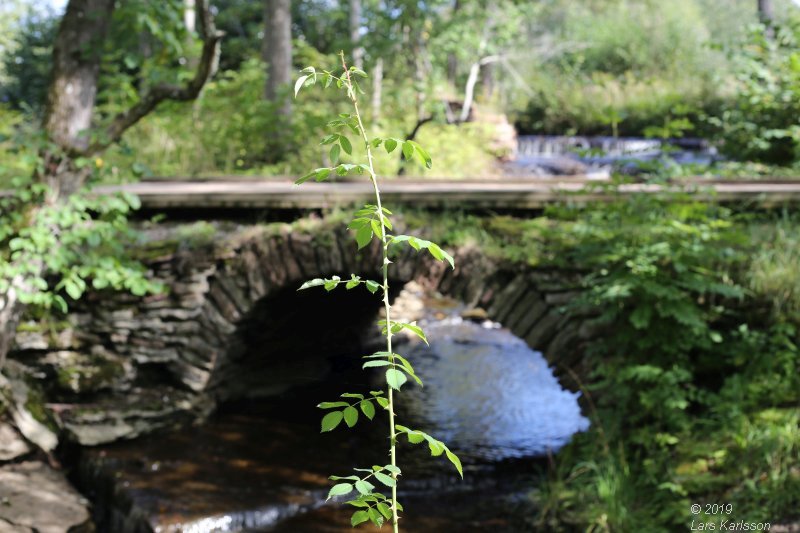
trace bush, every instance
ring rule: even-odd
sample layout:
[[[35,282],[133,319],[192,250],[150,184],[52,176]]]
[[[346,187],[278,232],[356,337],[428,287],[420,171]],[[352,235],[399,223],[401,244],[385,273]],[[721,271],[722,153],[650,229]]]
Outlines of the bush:
[[[710,7],[699,0],[681,0],[674,2],[638,2],[620,1],[563,4],[557,3],[549,10],[545,25],[556,28],[556,41],[564,50],[530,70],[528,81],[535,94],[515,120],[521,133],[650,136],[706,135],[710,132],[702,117],[717,110],[723,97],[714,75],[725,71],[727,64],[724,54],[707,46],[710,41],[730,31],[729,27],[717,28],[715,15]]]
[[[540,521],[564,520],[566,509],[573,509],[571,520],[594,531],[672,531],[686,528],[690,520],[688,504],[732,502],[737,520],[789,520],[800,504],[800,476],[796,464],[800,435],[793,406],[800,400],[798,333],[786,315],[797,280],[781,273],[795,250],[776,255],[772,247],[724,208],[692,201],[688,195],[622,198],[607,204],[553,210],[550,215],[559,220],[551,234],[556,263],[586,268],[586,297],[580,304],[590,304],[601,313],[598,320],[606,325],[605,336],[588,350],[586,363],[592,368],[591,383],[584,392],[589,396],[593,426],[589,433],[578,436],[559,458],[561,476],[549,479],[537,499],[549,504]],[[794,242],[787,229],[783,234],[776,246]],[[780,304],[773,313],[769,304],[778,293]],[[763,284],[766,277],[774,277],[773,284]],[[709,521],[718,518],[701,516],[700,520]],[[754,272],[764,272],[752,281]]]
[[[800,54],[796,51],[800,37],[800,23],[796,22],[778,29],[774,39],[766,38],[762,27],[753,31],[748,42],[734,58],[736,69],[735,82],[736,86],[735,99],[729,107],[712,118],[711,123],[720,128],[719,136],[724,153],[737,160],[752,160],[783,165],[788,165],[797,161],[799,155],[800,129],[796,119],[800,114]]]

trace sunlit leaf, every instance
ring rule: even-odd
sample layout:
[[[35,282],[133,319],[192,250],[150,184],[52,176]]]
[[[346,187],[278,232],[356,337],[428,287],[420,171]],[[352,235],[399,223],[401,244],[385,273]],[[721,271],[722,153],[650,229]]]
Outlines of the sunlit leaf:
[[[331,431],[339,425],[343,419],[343,413],[340,411],[335,411],[329,413],[323,417],[321,424],[321,432],[326,432]]]
[[[403,372],[398,370],[394,368],[391,368],[386,371],[386,380],[388,385],[394,389],[399,390],[403,384],[407,381],[407,377]]]
[[[332,487],[329,492],[327,499],[330,499],[334,497],[344,495],[349,493],[353,491],[353,485],[349,483],[340,483],[342,484],[337,484]]]

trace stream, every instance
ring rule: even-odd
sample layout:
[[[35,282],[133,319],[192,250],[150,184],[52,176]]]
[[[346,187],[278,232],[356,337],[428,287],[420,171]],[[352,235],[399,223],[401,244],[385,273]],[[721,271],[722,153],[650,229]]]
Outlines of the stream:
[[[331,433],[319,434],[321,411],[313,407],[321,401],[334,401],[341,392],[366,392],[358,354],[328,360],[332,370],[326,380],[299,380],[280,395],[225,404],[206,424],[86,451],[82,460],[83,484],[97,486],[100,478],[114,486],[96,507],[106,509],[98,518],[100,532],[328,532],[352,531],[348,520],[352,509],[326,500],[330,474],[349,475],[351,468],[387,463],[387,439],[380,414],[370,424],[362,414],[355,429],[342,425]],[[406,385],[399,396],[398,415],[402,424],[426,431],[449,444],[465,465],[463,482],[447,460],[430,457],[426,447],[400,443],[397,460],[403,470],[398,498],[406,509],[401,522],[405,531],[435,532],[440,531],[526,531],[525,517],[531,515],[532,502],[529,496],[547,454],[559,450],[574,433],[587,429],[588,421],[581,415],[576,395],[561,388],[541,354],[493,322],[462,320],[463,305],[439,298],[425,303],[430,310],[419,320],[430,340],[430,346],[408,340],[401,348],[425,382],[425,388]],[[370,375],[372,389],[379,388],[382,377],[378,371]]]

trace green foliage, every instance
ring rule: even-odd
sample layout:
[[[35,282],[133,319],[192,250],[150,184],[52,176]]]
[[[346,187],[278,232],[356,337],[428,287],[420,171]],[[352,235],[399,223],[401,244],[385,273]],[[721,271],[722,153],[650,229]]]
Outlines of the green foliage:
[[[725,54],[711,43],[729,41],[731,35],[737,35],[744,21],[755,21],[755,8],[743,9],[743,2],[733,2],[725,8],[739,17],[721,17],[710,3],[696,0],[680,0],[672,2],[615,0],[600,2],[552,2],[539,17],[541,31],[549,30],[558,46],[546,48],[538,65],[524,65],[532,94],[519,96],[517,126],[522,132],[556,134],[588,134],[642,136],[682,136],[689,130],[694,137],[708,135],[713,129],[704,120],[705,116],[717,113],[729,93],[717,78],[723,78],[730,69]]]
[[[782,216],[776,220],[768,219],[752,226],[750,240],[754,243],[746,277],[750,289],[756,294],[769,301],[777,314],[800,324],[800,278],[797,274],[797,266],[800,262],[800,231],[796,217]]]
[[[396,446],[398,437],[404,433],[412,444],[426,441],[433,456],[445,455],[463,478],[462,463],[445,444],[425,433],[395,423],[394,396],[411,378],[421,387],[423,383],[408,360],[392,350],[393,335],[405,330],[427,343],[425,332],[417,324],[392,320],[389,290],[390,248],[406,243],[416,250],[427,249],[435,259],[454,265],[454,259],[434,242],[407,235],[391,235],[393,224],[390,219],[392,212],[382,206],[378,176],[375,169],[373,151],[382,146],[388,154],[400,147],[406,159],[414,159],[429,169],[433,163],[427,151],[417,143],[406,139],[370,137],[365,129],[358,106],[360,87],[356,78],[366,78],[366,73],[355,67],[348,68],[341,52],[342,71],[318,71],[313,67],[304,68],[294,87],[295,96],[302,90],[320,83],[326,89],[332,87],[345,92],[353,107],[353,113],[341,113],[326,125],[333,131],[322,140],[321,145],[330,145],[330,160],[336,165],[341,151],[353,156],[353,144],[345,134],[349,131],[356,135],[363,147],[366,162],[318,168],[299,178],[296,183],[300,184],[310,179],[324,181],[334,173],[342,175],[352,172],[366,173],[374,189],[375,205],[369,204],[356,211],[347,228],[353,231],[358,251],[370,245],[377,239],[381,250],[381,282],[365,280],[354,274],[344,279],[339,276],[313,279],[304,283],[299,290],[322,286],[328,293],[343,283],[348,291],[362,284],[373,294],[379,292],[384,305],[385,318],[378,323],[386,340],[386,350],[365,356],[364,369],[379,369],[385,375],[386,395],[381,391],[370,391],[369,396],[359,393],[342,393],[343,401],[323,402],[317,406],[327,412],[321,420],[321,432],[329,432],[341,426],[342,420],[350,429],[359,422],[359,410],[371,421],[376,413],[375,403],[388,414],[391,464],[356,470],[368,475],[330,476],[333,481],[347,480],[330,488],[328,499],[356,493],[355,498],[345,502],[357,508],[350,519],[353,526],[369,521],[380,528],[387,519],[395,532],[399,531],[399,511],[403,510],[397,499],[397,479],[401,472],[396,463]],[[391,489],[391,499],[374,491],[375,487],[370,478]]]
[[[17,34],[15,39],[4,46],[0,45],[0,102],[8,104],[17,109],[26,109],[38,113],[44,105],[50,74],[52,43],[55,37],[57,19],[50,13],[29,11],[18,20],[19,26],[8,31],[0,31],[7,36],[14,30]]]
[[[785,259],[770,252],[770,246],[744,232],[742,222],[721,206],[695,202],[688,194],[676,194],[629,197],[587,207],[563,207],[548,213],[558,221],[548,239],[555,244],[554,264],[584,269],[585,296],[575,304],[581,309],[596,309],[595,323],[605,332],[586,354],[592,368],[591,385],[585,386],[594,426],[562,452],[559,469],[536,496],[544,508],[538,523],[578,524],[593,531],[670,531],[687,527],[689,503],[734,502],[737,520],[774,520],[789,517],[800,501],[800,478],[794,468],[800,434],[787,407],[799,401],[797,327],[785,323],[786,298],[771,316],[760,311],[776,291],[750,279],[753,269],[779,272]],[[795,280],[775,279],[775,285],[794,287]],[[744,252],[758,251],[752,259]]]
[[[752,31],[749,41],[734,55],[736,95],[730,106],[710,120],[720,128],[719,137],[723,142],[722,147],[726,154],[738,160],[753,160],[785,165],[797,162],[800,133],[795,118],[800,110],[800,58],[797,51],[798,38],[800,38],[800,22],[796,21],[778,29],[774,39],[766,37],[762,27],[757,27]]]
[[[435,239],[449,245],[471,245],[498,259],[556,268],[581,275],[585,293],[572,307],[600,330],[581,360],[582,406],[593,423],[589,431],[574,436],[572,443],[560,451],[533,496],[540,512],[529,525],[537,531],[681,531],[690,524],[689,504],[732,502],[737,519],[792,522],[800,505],[799,442],[796,407],[800,401],[800,340],[797,309],[798,220],[788,213],[736,214],[716,204],[697,202],[689,192],[646,196],[617,195],[612,187],[600,189],[614,198],[611,202],[586,205],[565,204],[532,219],[406,213],[407,224],[424,225]]]
[[[161,290],[160,285],[149,280],[145,267],[131,258],[128,252],[139,237],[128,225],[128,215],[139,206],[138,198],[132,194],[94,195],[89,186],[56,203],[49,202],[49,187],[33,179],[32,174],[41,174],[43,162],[38,155],[39,143],[30,140],[10,150],[24,163],[16,167],[1,169],[13,192],[0,198],[0,293],[5,293],[13,283],[22,302],[47,309],[54,308],[63,313],[67,311],[68,302],[80,299],[90,286],[98,290],[108,289],[128,291],[138,296]],[[102,159],[92,161],[79,159],[74,162],[79,167],[89,168],[96,178],[102,172]]]
[[[683,137],[688,131],[693,136],[709,135],[713,130],[705,120],[706,116],[718,113],[723,103],[722,97],[716,93],[711,80],[698,80],[676,75],[671,77],[640,76],[632,72],[616,75],[601,72],[589,73],[565,73],[552,67],[548,67],[533,77],[537,96],[529,101],[525,110],[518,114],[516,123],[520,131],[529,133],[606,135],[672,137]]]

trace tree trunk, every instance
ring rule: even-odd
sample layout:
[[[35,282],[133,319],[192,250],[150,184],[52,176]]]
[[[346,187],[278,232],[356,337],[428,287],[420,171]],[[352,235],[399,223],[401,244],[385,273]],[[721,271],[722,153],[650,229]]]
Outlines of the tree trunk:
[[[774,13],[772,0],[757,0],[758,7],[759,19],[765,25],[767,37],[772,38],[774,35],[774,30],[773,26],[774,20]]]
[[[456,84],[458,72],[458,59],[455,53],[452,52],[447,55],[447,80],[454,85]],[[461,7],[461,3],[460,0],[455,0],[452,12],[452,18],[456,17]]]
[[[42,155],[44,161],[43,172],[36,177],[51,188],[48,201],[53,202],[74,192],[83,182],[87,171],[77,169],[72,160],[73,156],[85,150],[89,144],[100,64],[100,53],[110,22],[116,0],[71,0],[60,23],[53,47],[52,76],[43,126],[50,141],[56,145],[57,149],[45,151]],[[10,281],[9,287],[0,297],[0,370],[13,342],[23,308],[18,296],[26,289],[24,276],[17,276]],[[36,216],[35,208],[29,216]]]
[[[96,95],[102,47],[110,22],[115,0],[71,0],[61,21],[53,49],[53,69],[44,124],[45,129],[51,141],[69,153],[81,152],[89,145],[88,131],[91,127]]]
[[[265,98],[270,101],[279,103],[278,112],[287,120],[291,118],[291,102],[288,88],[292,80],[291,4],[290,0],[265,0],[265,32],[262,52],[264,61],[267,65],[267,78],[265,90]]]
[[[196,31],[196,9],[195,0],[184,0],[184,24],[187,31],[190,35]]]
[[[353,49],[353,65],[360,69],[363,69],[364,48],[360,46],[360,34],[362,11],[362,7],[361,0],[350,0],[349,20],[350,36]]]
[[[375,121],[379,121],[381,116],[382,106],[382,95],[383,73],[383,58],[378,58],[376,62],[374,70],[372,74],[373,78],[372,107],[372,119]]]
[[[206,82],[215,73],[222,34],[216,31],[207,0],[198,0],[198,18],[203,29],[203,47],[201,59],[193,78],[181,86],[163,84],[144,90],[138,102],[129,109],[117,114],[99,135],[90,136],[100,69],[101,52],[110,24],[116,0],[69,0],[53,45],[52,74],[43,126],[51,145],[41,150],[42,164],[34,177],[49,187],[47,203],[53,204],[63,200],[82,186],[90,171],[88,167],[79,168],[74,159],[81,156],[87,157],[101,152],[120,138],[123,133],[165,100],[187,101],[196,98]],[[0,371],[13,341],[23,308],[19,296],[28,289],[26,276],[20,275],[8,281],[10,286],[0,295]],[[34,265],[29,262],[24,265],[28,277],[43,272],[44,267],[38,260]],[[27,214],[29,219],[36,217],[39,210],[34,204]]]
[[[495,83],[496,85],[494,65],[489,64],[483,67],[481,74],[482,98],[483,96],[484,101],[490,101],[494,95],[495,91]]]

